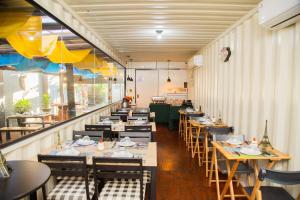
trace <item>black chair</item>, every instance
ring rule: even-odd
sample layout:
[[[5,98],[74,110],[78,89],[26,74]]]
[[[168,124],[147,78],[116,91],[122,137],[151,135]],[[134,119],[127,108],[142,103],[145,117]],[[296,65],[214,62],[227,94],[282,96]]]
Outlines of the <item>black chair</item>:
[[[127,116],[127,121],[133,121],[140,120],[148,122],[148,117],[146,116]]]
[[[105,119],[109,119],[111,121],[116,121],[116,122],[120,121],[121,117],[120,119],[120,116],[100,116],[100,121],[103,121]]]
[[[150,118],[150,112],[134,112],[133,111],[132,116],[142,117],[146,117]]]
[[[124,138],[126,137],[130,137],[131,141],[138,142],[147,143],[152,141],[152,136],[151,132],[119,132],[119,141]]]
[[[99,141],[100,138],[104,139],[103,138],[103,131],[75,131],[74,129],[73,134],[73,140],[76,140],[81,138],[85,136],[89,136],[91,140],[98,141]]]
[[[93,195],[95,190],[93,181],[89,182],[88,178],[88,174],[86,162],[86,156],[68,156],[46,155],[42,155],[38,154],[38,161],[43,163],[47,165],[51,170],[51,175],[56,178],[57,183],[55,187],[52,189],[48,195],[46,195],[45,186],[43,189],[43,199],[50,199],[48,200],[57,199],[71,200],[76,199],[85,199],[90,200]]]
[[[125,122],[126,122],[128,114],[128,112],[111,112],[111,116],[119,116],[122,121]]]
[[[112,129],[111,125],[85,125],[85,131],[95,131],[102,132],[103,136],[104,139],[109,138],[111,140],[116,136],[112,133]]]
[[[300,171],[281,171],[265,169],[261,169],[259,173],[258,179],[255,185],[258,187],[246,187],[245,190],[248,194],[250,197],[253,191],[253,188],[256,188],[254,192],[257,200],[294,200],[294,199],[285,189],[281,187],[267,186],[263,186],[259,187],[261,181],[268,180],[271,182],[276,183],[282,185],[296,185],[300,184]]]
[[[135,126],[131,125],[133,126],[129,125],[131,126],[125,126],[125,131],[128,131],[126,132],[130,131],[135,132],[139,131],[140,132],[145,131],[143,132],[147,131],[146,132],[150,131],[151,133],[152,129],[152,126],[150,125],[139,125]]]
[[[134,159],[112,158],[107,158],[93,157],[93,165],[95,189],[95,199],[132,199],[130,200],[139,199],[144,199],[146,187],[146,181],[143,180],[144,176],[142,164],[142,159]]]

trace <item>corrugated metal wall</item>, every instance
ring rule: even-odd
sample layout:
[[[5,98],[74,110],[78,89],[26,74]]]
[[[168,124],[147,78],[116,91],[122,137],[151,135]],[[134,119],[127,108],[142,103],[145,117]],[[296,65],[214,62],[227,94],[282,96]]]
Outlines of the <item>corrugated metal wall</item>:
[[[253,137],[261,138],[264,130],[265,119],[269,121],[269,135],[273,146],[282,151],[290,154],[294,158],[286,165],[278,165],[291,170],[300,170],[300,22],[284,29],[277,31],[269,31],[263,28],[258,25],[258,14],[254,13],[253,15],[243,21],[221,37],[208,45],[201,51],[204,56],[204,67],[194,69],[194,101],[197,107],[201,105],[204,111],[212,116],[218,116],[220,113],[224,121],[235,128],[235,132],[241,134],[245,134],[249,139]],[[232,51],[232,55],[229,62],[225,63],[220,59],[220,50],[228,45]],[[300,192],[300,187],[293,189],[294,195]]]

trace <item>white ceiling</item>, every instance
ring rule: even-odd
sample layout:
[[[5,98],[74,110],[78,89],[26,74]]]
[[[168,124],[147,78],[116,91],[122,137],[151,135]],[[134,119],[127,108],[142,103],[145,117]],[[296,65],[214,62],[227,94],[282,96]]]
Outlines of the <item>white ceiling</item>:
[[[203,46],[223,32],[227,28],[256,6],[260,0],[64,0],[75,12],[105,40],[125,56],[130,55],[134,61],[160,60],[185,61],[189,58]],[[161,40],[157,40],[155,30],[163,29],[163,35]]]

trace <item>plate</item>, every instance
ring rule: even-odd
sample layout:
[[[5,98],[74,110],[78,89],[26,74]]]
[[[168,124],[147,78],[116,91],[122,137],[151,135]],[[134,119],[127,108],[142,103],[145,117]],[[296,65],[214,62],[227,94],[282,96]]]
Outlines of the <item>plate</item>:
[[[231,138],[227,140],[226,143],[233,145],[240,145],[244,143],[244,142],[235,138]]]
[[[260,155],[263,153],[257,149],[249,148],[244,148],[246,147],[240,149],[240,153],[247,155]]]
[[[118,145],[124,147],[130,147],[135,145],[136,143],[132,141],[127,141],[123,142],[118,142]]]
[[[80,139],[75,142],[77,145],[83,146],[87,146],[90,145],[95,144],[95,141],[93,140],[86,140]]]

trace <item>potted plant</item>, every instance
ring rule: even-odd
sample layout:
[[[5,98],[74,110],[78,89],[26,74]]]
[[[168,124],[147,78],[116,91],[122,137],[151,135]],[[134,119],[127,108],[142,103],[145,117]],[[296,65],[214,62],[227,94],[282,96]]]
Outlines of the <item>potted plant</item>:
[[[50,112],[51,110],[50,106],[48,105],[50,105],[50,101],[51,97],[47,94],[45,93],[42,98],[42,111],[48,113],[46,112]]]
[[[15,112],[21,114],[23,114],[30,111],[31,107],[32,106],[30,101],[28,100],[30,99],[24,99],[24,98],[19,100],[15,103],[14,108]]]

